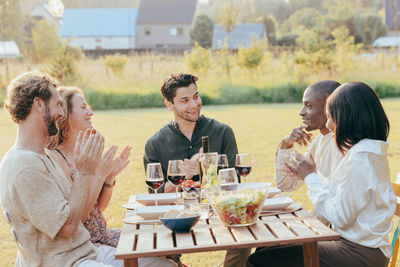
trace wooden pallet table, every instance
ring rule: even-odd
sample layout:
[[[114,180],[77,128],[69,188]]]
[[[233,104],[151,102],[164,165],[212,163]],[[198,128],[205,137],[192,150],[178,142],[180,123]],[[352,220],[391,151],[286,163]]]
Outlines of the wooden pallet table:
[[[138,266],[137,257],[149,257],[188,253],[256,247],[266,247],[295,244],[302,244],[304,253],[304,265],[307,267],[315,267],[319,266],[318,252],[317,242],[322,241],[337,240],[341,237],[335,232],[323,224],[308,212],[304,210],[298,211],[286,214],[269,216],[262,216],[256,224],[244,227],[225,227],[217,217],[211,217],[207,220],[200,220],[196,226],[188,233],[174,233],[163,225],[123,224],[121,235],[116,252],[116,258],[124,260],[124,266],[134,267]]]

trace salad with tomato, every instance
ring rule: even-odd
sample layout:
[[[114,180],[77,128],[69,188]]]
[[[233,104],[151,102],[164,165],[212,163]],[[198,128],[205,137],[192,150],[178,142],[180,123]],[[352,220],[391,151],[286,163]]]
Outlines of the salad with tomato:
[[[201,186],[200,181],[194,181],[190,179],[186,179],[188,180],[185,180],[182,184],[183,187],[192,188],[199,188]]]
[[[221,192],[225,194],[213,195],[212,200],[214,208],[219,216],[222,222],[227,225],[246,225],[251,224],[256,222],[264,200],[265,196],[265,190],[259,189],[245,189],[238,191],[227,191]]]

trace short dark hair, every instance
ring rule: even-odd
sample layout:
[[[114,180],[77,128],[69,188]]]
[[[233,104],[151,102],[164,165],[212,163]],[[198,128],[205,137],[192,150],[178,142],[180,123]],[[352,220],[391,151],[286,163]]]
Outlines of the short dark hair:
[[[317,82],[310,85],[308,88],[317,94],[319,98],[325,98],[326,100],[327,96],[328,96],[332,94],[334,90],[340,86],[340,83],[336,81],[332,80],[324,80]]]
[[[386,141],[390,130],[390,125],[387,117],[377,94],[371,87],[364,83],[360,82],[348,82],[337,88],[328,99],[327,107],[332,119],[336,124],[336,128],[335,137],[338,148],[342,153],[356,144],[361,140],[367,138],[377,140]]]
[[[17,123],[26,119],[26,118],[30,113],[34,98],[37,97],[41,98],[47,105],[52,95],[50,88],[52,86],[57,89],[59,83],[49,75],[40,72],[35,70],[36,71],[26,72],[21,74],[11,81],[7,89],[7,96],[4,103],[4,108],[8,110],[10,114],[13,121]]]
[[[190,74],[178,73],[180,74],[171,74],[170,77],[165,80],[164,81],[161,87],[161,92],[164,98],[173,103],[173,99],[176,95],[176,90],[181,87],[187,87],[192,83],[196,85],[196,81],[198,80],[197,76]]]

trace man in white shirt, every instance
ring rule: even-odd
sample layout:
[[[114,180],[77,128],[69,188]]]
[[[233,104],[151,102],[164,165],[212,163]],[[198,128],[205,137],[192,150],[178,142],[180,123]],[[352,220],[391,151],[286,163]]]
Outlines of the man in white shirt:
[[[326,117],[325,106],[326,100],[333,91],[340,85],[337,81],[325,80],[310,85],[305,91],[303,95],[303,106],[299,113],[302,119],[303,124],[299,127],[295,128],[289,133],[285,137],[279,144],[277,149],[275,161],[276,173],[276,183],[278,188],[283,191],[293,191],[300,187],[304,182],[288,170],[285,164],[290,157],[294,157],[297,152],[294,148],[294,144],[305,145],[309,144],[305,156],[308,158],[312,157],[316,164],[320,179],[325,184],[330,173],[332,173],[343,157],[337,148],[335,141],[332,134],[326,126]],[[319,130],[320,134],[315,139],[311,139],[312,134],[309,131]]]
[[[306,157],[312,156],[317,166],[318,172],[322,172],[321,180],[332,172],[334,168],[341,160],[342,156],[336,146],[335,141],[331,133],[326,126],[327,117],[326,119],[325,105],[327,97],[340,85],[337,81],[325,80],[313,84],[306,88],[303,97],[303,107],[298,114],[302,117],[303,124],[290,132],[280,143],[277,150],[275,162],[276,170],[276,183],[278,188],[283,191],[293,191],[300,187],[304,182],[300,177],[297,177],[289,171],[285,165],[289,157],[294,157],[297,152],[293,148],[295,142],[301,145],[306,145],[310,143],[306,153]],[[244,266],[247,257],[250,253],[252,249],[238,249],[229,251],[225,259],[224,267],[231,267]],[[319,130],[321,134],[313,140],[311,140],[312,134],[304,131],[308,131]]]

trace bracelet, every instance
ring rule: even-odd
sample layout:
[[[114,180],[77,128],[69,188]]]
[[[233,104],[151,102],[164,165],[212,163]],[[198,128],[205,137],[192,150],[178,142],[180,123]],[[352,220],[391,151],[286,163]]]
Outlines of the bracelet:
[[[113,188],[115,186],[116,182],[116,180],[114,180],[113,184],[109,184],[105,182],[104,181],[104,185],[102,185],[106,188]]]

